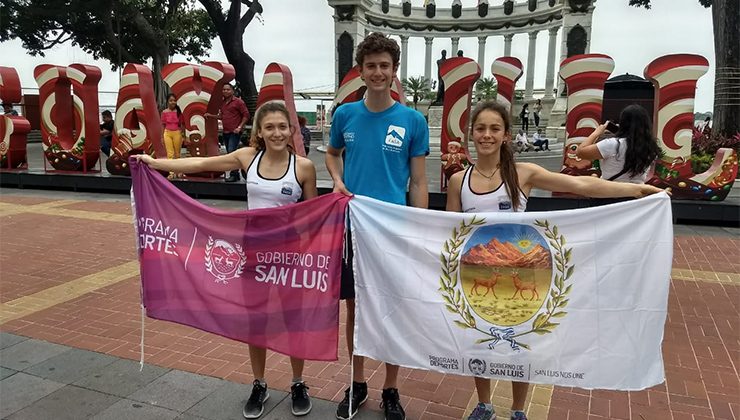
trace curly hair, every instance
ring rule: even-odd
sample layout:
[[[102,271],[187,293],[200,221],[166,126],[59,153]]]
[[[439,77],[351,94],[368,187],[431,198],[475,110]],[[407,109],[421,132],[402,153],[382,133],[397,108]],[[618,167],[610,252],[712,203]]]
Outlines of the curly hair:
[[[289,112],[283,103],[276,101],[271,101],[264,104],[258,108],[255,115],[249,143],[249,146],[253,147],[260,151],[265,150],[266,146],[263,138],[258,137],[257,133],[261,130],[262,121],[267,114],[272,113],[282,113],[286,118],[292,133],[294,128],[291,123]],[[292,145],[288,148],[292,151]]]
[[[362,67],[365,57],[369,54],[376,54],[386,52],[390,54],[394,67],[398,67],[400,60],[400,48],[396,41],[379,32],[373,32],[364,39],[358,46],[355,58],[358,65]]]

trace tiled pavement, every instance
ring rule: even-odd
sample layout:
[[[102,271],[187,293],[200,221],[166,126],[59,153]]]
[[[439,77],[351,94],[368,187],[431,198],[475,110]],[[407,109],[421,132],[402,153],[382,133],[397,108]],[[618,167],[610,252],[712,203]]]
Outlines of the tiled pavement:
[[[244,345],[183,326],[146,319],[145,369],[139,373],[140,314],[138,277],[129,204],[126,197],[2,189],[0,197],[0,418],[153,418],[213,419],[240,418],[240,407],[249,389],[249,359]],[[528,404],[530,419],[740,419],[740,281],[740,229],[676,226],[674,261],[664,345],[667,383],[639,392],[588,391],[559,387],[535,386]],[[399,386],[410,419],[460,419],[475,401],[471,379],[402,368]],[[337,363],[306,363],[305,376],[314,400],[314,411],[306,418],[330,419],[349,377],[348,357],[342,344]],[[292,419],[286,397],[290,379],[290,363],[285,356],[269,354],[267,380],[273,391],[268,419]],[[377,401],[384,374],[378,362],[367,363],[372,398],[361,418],[380,418]],[[510,384],[501,381],[494,387],[494,400],[501,418],[508,418]],[[241,203],[203,201],[207,204],[241,209]]]

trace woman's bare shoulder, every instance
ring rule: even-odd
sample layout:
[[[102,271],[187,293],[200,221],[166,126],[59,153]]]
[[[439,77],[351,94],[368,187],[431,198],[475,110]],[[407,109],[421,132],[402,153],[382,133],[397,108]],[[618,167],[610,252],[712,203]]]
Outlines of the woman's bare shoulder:
[[[296,156],[296,163],[298,170],[314,170],[315,172],[315,166],[313,162],[309,159],[308,158],[297,155]]]

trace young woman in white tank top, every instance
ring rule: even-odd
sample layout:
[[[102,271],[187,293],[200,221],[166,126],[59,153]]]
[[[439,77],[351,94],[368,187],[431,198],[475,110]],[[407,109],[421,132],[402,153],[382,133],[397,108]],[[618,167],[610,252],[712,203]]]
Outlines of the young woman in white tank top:
[[[249,147],[241,148],[229,154],[203,158],[167,159],[155,159],[148,155],[137,155],[137,159],[155,169],[180,173],[219,172],[247,169],[247,173],[248,209],[277,207],[297,202],[302,196],[305,201],[317,196],[316,171],[312,162],[308,159],[295,155],[290,148],[293,131],[298,128],[290,126],[289,113],[283,104],[276,102],[270,102],[261,106],[255,115],[253,134]],[[243,410],[244,418],[259,418],[264,410],[264,403],[269,397],[265,380],[266,349],[249,345],[250,359],[254,376],[252,392]],[[306,386],[302,379],[304,360],[290,357],[293,374],[293,383],[291,387],[292,411],[294,415],[305,415],[312,409]]]
[[[504,212],[514,212],[525,211],[527,200],[526,196],[518,187],[516,192],[519,196],[520,203],[517,209],[513,207],[512,200],[502,182],[498,187],[493,190],[478,192],[473,190],[471,186],[471,176],[472,172],[479,172],[475,165],[471,165],[464,173],[460,194],[460,200],[462,207],[462,212],[470,213],[495,211]]]
[[[447,211],[472,212],[524,211],[532,187],[550,191],[568,192],[590,197],[640,197],[662,191],[658,188],[648,185],[618,183],[588,176],[578,177],[551,172],[533,163],[515,163],[511,141],[511,129],[508,109],[495,102],[483,102],[472,111],[472,137],[478,156],[477,163],[466,170],[454,174],[450,179],[447,194]],[[476,377],[475,381],[479,402],[469,417],[470,420],[490,420],[496,418],[490,399],[491,391],[490,380]],[[527,418],[523,410],[528,390],[528,384],[523,382],[512,382],[513,399],[511,420],[522,420]]]
[[[303,194],[302,186],[298,179],[296,164],[297,158],[296,154],[291,154],[288,161],[288,165],[283,174],[276,178],[271,178],[266,176],[262,173],[265,169],[262,161],[265,155],[265,151],[261,149],[253,159],[247,170],[246,178],[247,200],[248,209],[277,207],[297,202]]]

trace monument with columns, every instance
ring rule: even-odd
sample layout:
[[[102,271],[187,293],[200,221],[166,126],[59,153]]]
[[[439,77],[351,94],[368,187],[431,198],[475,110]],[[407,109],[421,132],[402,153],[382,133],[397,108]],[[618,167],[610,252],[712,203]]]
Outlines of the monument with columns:
[[[401,47],[401,61],[399,71],[401,80],[408,78],[408,41],[410,37],[424,38],[425,46],[424,77],[431,81],[436,57],[432,57],[433,42],[443,42],[452,57],[458,50],[460,37],[476,37],[478,41],[477,62],[486,76],[490,70],[484,65],[487,42],[504,42],[504,56],[510,56],[514,36],[528,36],[529,46],[525,66],[525,86],[524,102],[535,100],[534,77],[536,42],[539,33],[547,33],[549,38],[545,86],[542,98],[542,120],[548,125],[547,136],[563,139],[566,107],[565,86],[561,81],[555,84],[556,68],[562,60],[574,55],[589,52],[591,25],[595,0],[515,0],[496,1],[482,0],[466,2],[455,0],[450,8],[439,8],[430,0],[413,2],[409,0],[328,0],[329,5],[334,8],[336,69],[335,82],[337,86],[347,72],[352,69],[355,49],[368,33],[377,31],[399,38]],[[555,61],[557,54],[557,33],[562,29],[559,62]],[[514,104],[518,109],[522,104]]]

